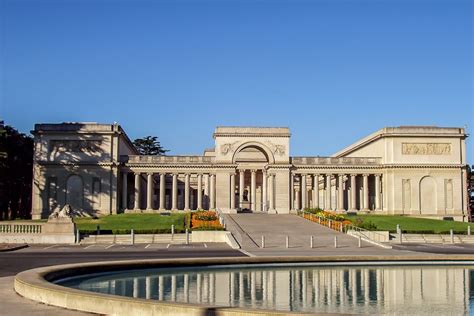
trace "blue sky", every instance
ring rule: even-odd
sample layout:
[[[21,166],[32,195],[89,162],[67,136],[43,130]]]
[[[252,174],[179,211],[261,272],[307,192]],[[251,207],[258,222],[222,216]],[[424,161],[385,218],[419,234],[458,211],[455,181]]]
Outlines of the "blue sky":
[[[172,154],[200,154],[204,148],[213,146],[212,132],[217,125],[288,126],[292,131],[291,155],[329,155],[383,126],[416,125],[467,126],[471,134],[474,128],[473,73],[473,6],[471,0],[401,0],[223,1],[116,1],[110,0],[54,1],[0,0],[0,119],[26,133],[38,122],[90,121],[121,124],[132,138],[155,134]],[[472,139],[468,144],[468,156],[473,157]]]

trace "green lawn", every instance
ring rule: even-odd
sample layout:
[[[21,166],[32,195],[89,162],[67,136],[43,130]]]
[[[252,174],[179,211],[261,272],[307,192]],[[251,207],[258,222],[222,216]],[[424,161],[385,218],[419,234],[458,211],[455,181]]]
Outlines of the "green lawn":
[[[467,223],[451,221],[417,218],[402,216],[378,215],[349,215],[348,217],[353,223],[357,223],[357,219],[361,219],[365,225],[361,227],[367,226],[369,222],[375,225],[377,227],[370,230],[390,231],[395,232],[396,230],[396,225],[399,224],[401,229],[409,233],[448,233],[451,228],[457,233],[467,233],[467,228],[470,224],[473,235],[474,233],[474,223]]]
[[[106,231],[103,233],[129,233],[131,229],[138,233],[169,233],[171,230],[171,225],[175,224],[175,232],[177,233],[185,231],[185,213],[174,213],[169,215],[151,214],[122,214],[105,216],[98,219],[86,218],[75,218],[74,221],[78,229],[82,232],[91,232],[96,230],[98,224],[101,231]]]

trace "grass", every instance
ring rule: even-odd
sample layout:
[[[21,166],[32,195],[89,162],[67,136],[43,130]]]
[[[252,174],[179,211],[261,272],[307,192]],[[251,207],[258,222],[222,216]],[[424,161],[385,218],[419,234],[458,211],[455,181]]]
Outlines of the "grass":
[[[85,218],[75,218],[76,227],[82,232],[94,232],[99,224],[100,230],[105,232],[110,231],[113,233],[129,233],[131,229],[138,233],[167,233],[171,231],[171,225],[175,225],[175,232],[177,233],[185,231],[185,213],[175,213],[170,215],[150,214],[126,214],[110,215],[98,218],[99,219]]]
[[[429,219],[402,216],[388,215],[349,215],[348,218],[354,223],[356,223],[358,218],[366,224],[370,222],[376,226],[376,228],[370,230],[375,230],[396,232],[396,227],[398,223],[402,231],[410,233],[433,233],[437,234],[444,233],[449,233],[450,229],[452,229],[457,233],[467,233],[467,227],[471,225],[472,231],[474,235],[474,223],[468,223],[452,221]]]

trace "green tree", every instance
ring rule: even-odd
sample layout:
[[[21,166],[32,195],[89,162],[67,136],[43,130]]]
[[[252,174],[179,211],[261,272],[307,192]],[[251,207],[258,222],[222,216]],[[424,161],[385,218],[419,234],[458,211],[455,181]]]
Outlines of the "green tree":
[[[31,214],[31,202],[33,154],[33,138],[21,133],[12,127],[4,124],[0,121],[0,219],[30,218]]]
[[[154,136],[147,136],[143,138],[138,138],[133,141],[134,146],[135,146],[141,155],[164,155],[166,152],[170,151],[163,148],[158,140],[158,137]]]

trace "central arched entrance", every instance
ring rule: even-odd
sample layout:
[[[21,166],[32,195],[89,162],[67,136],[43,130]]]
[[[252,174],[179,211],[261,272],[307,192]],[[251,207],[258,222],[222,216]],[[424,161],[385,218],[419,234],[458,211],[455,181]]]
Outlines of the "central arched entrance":
[[[238,175],[235,179],[234,187],[235,199],[238,211],[243,212],[268,212],[268,185],[266,169],[272,157],[270,153],[259,144],[248,144],[238,149],[233,158],[233,163],[237,164]]]

